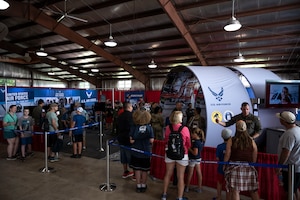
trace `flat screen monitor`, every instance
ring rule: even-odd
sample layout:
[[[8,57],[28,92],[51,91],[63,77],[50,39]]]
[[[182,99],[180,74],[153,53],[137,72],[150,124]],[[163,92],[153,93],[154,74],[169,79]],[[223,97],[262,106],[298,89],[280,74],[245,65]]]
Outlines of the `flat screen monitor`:
[[[277,81],[266,81],[266,107],[271,108],[271,107],[276,108],[299,108],[300,106],[300,81],[298,80],[281,80]]]

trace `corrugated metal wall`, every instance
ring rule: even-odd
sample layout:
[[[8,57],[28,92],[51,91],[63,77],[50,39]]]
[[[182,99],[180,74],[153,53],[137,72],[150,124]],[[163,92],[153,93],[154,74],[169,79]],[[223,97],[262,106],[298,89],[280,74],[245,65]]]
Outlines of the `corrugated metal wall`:
[[[13,79],[17,81],[15,86],[24,87],[42,87],[65,88],[84,88],[86,87],[91,88],[95,88],[95,86],[90,84],[82,84],[82,82],[75,81],[70,83],[69,84],[42,74],[33,72],[25,68],[27,67],[22,65],[18,66],[14,64],[4,63],[0,63],[0,78],[7,79]],[[165,79],[163,78],[158,78],[150,80],[150,90],[161,90],[163,83]],[[102,82],[102,88],[113,88],[118,89],[118,83],[115,81],[110,80]],[[145,86],[140,82],[134,79],[133,78],[131,90],[144,90]]]

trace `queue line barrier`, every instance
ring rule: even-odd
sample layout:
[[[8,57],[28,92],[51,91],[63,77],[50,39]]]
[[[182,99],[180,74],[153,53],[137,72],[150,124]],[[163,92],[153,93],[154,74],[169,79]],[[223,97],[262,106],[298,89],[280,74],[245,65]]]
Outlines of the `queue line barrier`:
[[[215,161],[215,157],[216,155],[214,150],[214,160],[206,160],[205,158],[213,155],[206,156],[202,155],[202,161],[203,165],[201,165],[203,177],[203,185],[211,187],[216,187],[216,179],[213,175],[217,173],[217,165],[219,164],[240,165],[244,165],[257,167],[259,184],[259,188],[260,197],[267,200],[278,200],[282,199],[283,194],[278,192],[274,194],[274,190],[276,190],[270,182],[269,178],[270,172],[271,172],[277,181],[277,186],[279,187],[278,177],[275,174],[274,168],[279,168],[288,169],[289,173],[289,183],[288,200],[293,200],[293,186],[294,174],[294,165],[280,165],[273,163],[261,163],[261,152],[258,156],[258,162],[256,163],[227,162]],[[151,156],[151,164],[150,175],[154,177],[159,179],[163,179],[165,171],[165,167],[164,156],[165,152],[163,151],[157,152],[156,145],[159,144],[163,144],[163,149],[165,148],[165,144],[163,141],[159,141],[155,140],[152,148],[152,152],[148,152],[126,146],[115,143],[115,139],[107,142],[107,158],[106,156],[107,164],[107,182],[103,184],[98,188],[103,191],[112,191],[116,188],[116,184],[111,184],[109,178],[110,174],[109,173],[109,145],[119,146],[120,148],[124,148],[131,151],[135,151],[146,155]],[[261,180],[267,178],[267,184],[272,186],[266,189],[270,192],[264,193],[266,188],[262,184]],[[190,183],[196,185],[198,180],[195,173]],[[211,179],[215,181],[213,185],[205,184],[208,182],[204,179]],[[212,173],[206,173],[206,169],[212,169],[215,171]],[[269,172],[262,176],[262,169],[265,169]],[[205,147],[209,149],[214,149],[209,147]],[[273,184],[276,184],[276,181],[273,181]],[[212,163],[215,167],[211,167]],[[159,175],[159,177],[156,176]]]
[[[44,147],[45,157],[44,159],[45,163],[44,167],[39,170],[40,172],[45,173],[45,172],[47,173],[51,172],[54,168],[52,168],[48,167],[48,152],[47,139],[49,138],[45,136],[47,135],[54,134],[63,133],[75,130],[83,129],[89,127],[95,126],[99,124],[99,122],[95,123],[92,123],[87,125],[71,128],[55,131],[37,132],[31,132],[34,134],[44,134]],[[99,126],[100,134],[100,142],[102,141],[103,133],[102,135],[101,122]],[[103,143],[99,144],[102,145],[102,144]],[[18,131],[21,132],[23,131]]]

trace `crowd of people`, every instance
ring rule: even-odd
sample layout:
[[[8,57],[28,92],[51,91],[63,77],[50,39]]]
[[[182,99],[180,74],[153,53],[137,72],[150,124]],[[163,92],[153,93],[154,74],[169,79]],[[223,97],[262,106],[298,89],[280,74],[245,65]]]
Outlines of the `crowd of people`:
[[[27,156],[33,156],[32,147],[32,138],[34,131],[40,131],[49,132],[47,135],[47,154],[50,162],[54,162],[59,161],[58,157],[58,153],[61,149],[63,145],[63,138],[64,130],[71,128],[69,132],[70,142],[73,147],[73,154],[70,158],[81,158],[81,151],[85,149],[85,129],[81,128],[89,119],[87,112],[82,108],[80,103],[75,103],[71,113],[67,112],[66,108],[62,107],[59,110],[59,105],[56,103],[51,103],[46,106],[44,100],[40,99],[37,103],[38,105],[33,109],[31,115],[30,108],[24,107],[22,116],[18,117],[16,113],[17,109],[17,105],[11,105],[8,110],[3,119],[3,134],[8,143],[7,150],[7,156],[6,160],[15,160],[19,157],[23,162]]]
[[[136,182],[136,192],[143,193],[147,191],[147,179],[151,161],[151,145],[155,139],[164,141],[166,145],[166,151],[165,160],[166,168],[163,185],[161,200],[168,200],[168,190],[171,178],[176,179],[177,191],[177,200],[188,200],[183,194],[191,190],[190,183],[195,170],[198,184],[194,190],[200,194],[202,190],[201,152],[205,144],[207,121],[201,114],[201,107],[193,108],[190,104],[185,112],[182,110],[183,106],[182,102],[177,102],[175,107],[167,119],[162,116],[162,107],[154,102],[149,110],[144,107],[142,102],[136,109],[129,101],[118,105],[111,115],[112,119],[107,127],[116,132],[118,142],[120,146],[120,160],[123,167],[122,178],[133,178]],[[233,117],[226,123],[216,119],[216,124],[226,127],[235,124],[236,130],[234,136],[230,129],[224,128],[220,134],[224,142],[216,146],[216,160],[223,162],[232,162],[236,164],[218,164],[217,191],[216,199],[222,199],[221,191],[224,184],[226,185],[226,200],[239,200],[241,191],[248,191],[253,200],[259,200],[258,191],[259,187],[257,171],[254,166],[242,164],[245,163],[255,163],[257,159],[257,146],[255,140],[260,135],[261,127],[259,118],[250,113],[250,105],[245,101],[241,105],[241,113]],[[41,99],[30,117],[29,109],[24,108],[22,117],[16,118],[16,105],[10,105],[8,113],[3,117],[4,137],[8,141],[7,152],[7,160],[15,160],[20,146],[22,159],[32,154],[31,138],[34,125],[43,128],[48,121],[49,131],[56,134],[48,134],[48,153],[50,162],[59,161],[55,155],[59,148],[62,133],[58,133],[59,126],[72,128],[84,126],[88,119],[85,111],[80,104],[76,104],[72,113],[67,117],[62,114],[58,117],[58,104],[51,103],[47,112],[42,108],[44,103]],[[296,124],[296,117],[292,112],[284,111],[276,115],[286,130],[279,142],[278,151],[278,164],[295,164],[295,172],[294,185],[295,199],[299,199],[298,188],[300,184],[300,129]],[[68,132],[73,146],[73,153],[70,158],[80,158],[85,146],[85,130],[80,128]],[[288,191],[288,172],[277,168],[276,173],[283,175],[284,190]],[[170,156],[170,148],[174,148],[180,156],[179,158]],[[176,133],[179,137],[175,138]]]

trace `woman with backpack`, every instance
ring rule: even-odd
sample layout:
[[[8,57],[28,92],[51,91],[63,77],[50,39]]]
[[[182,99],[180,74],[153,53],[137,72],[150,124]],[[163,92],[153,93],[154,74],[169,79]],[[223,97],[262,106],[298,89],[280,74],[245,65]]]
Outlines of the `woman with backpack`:
[[[171,176],[173,175],[174,167],[176,167],[177,177],[178,181],[177,185],[178,189],[177,200],[186,200],[189,198],[183,197],[184,187],[184,175],[186,167],[189,163],[188,154],[188,150],[191,146],[190,133],[188,128],[182,125],[183,113],[180,111],[173,111],[170,116],[170,125],[166,127],[165,140],[167,147],[165,160],[166,166],[166,170],[164,178],[163,194],[162,195],[161,200],[167,200],[167,191],[170,181]],[[176,153],[181,152],[180,147],[183,147],[183,154],[184,155],[180,156]],[[179,138],[176,138],[176,134],[180,136]],[[180,143],[176,141],[182,140]]]

